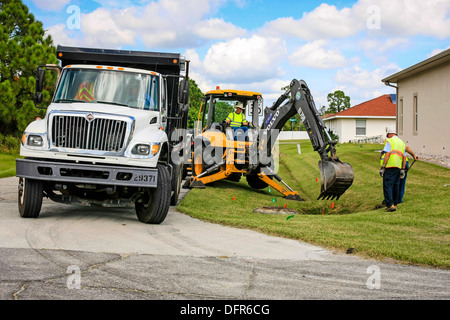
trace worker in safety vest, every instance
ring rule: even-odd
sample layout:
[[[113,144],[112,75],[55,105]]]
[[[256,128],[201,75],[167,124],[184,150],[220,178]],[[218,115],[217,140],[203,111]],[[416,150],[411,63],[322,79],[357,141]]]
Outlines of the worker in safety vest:
[[[226,123],[229,124],[232,129],[233,129],[234,133],[235,141],[237,134],[240,129],[242,132],[241,138],[244,137],[242,140],[246,139],[245,138],[245,134],[247,133],[248,129],[249,122],[246,120],[245,113],[242,111],[244,110],[243,103],[239,102],[235,105],[235,111],[229,114],[226,120]]]
[[[397,210],[397,204],[401,202],[400,189],[400,181],[405,178],[406,173],[405,168],[406,164],[405,147],[405,143],[398,137],[394,128],[387,128],[387,138],[382,152],[385,152],[383,161],[380,170],[380,176],[383,177],[383,190],[386,207],[387,207],[386,211],[392,212]]]
[[[77,94],[75,97],[75,100],[80,100],[88,102],[91,102],[96,100],[94,94],[94,83],[93,83],[89,81],[85,81],[80,84],[79,87]]]
[[[400,180],[400,199],[399,203],[403,203],[403,199],[405,192],[406,181],[407,179],[409,167],[410,166],[408,158],[406,156],[405,173],[405,178]],[[409,146],[405,146],[405,151],[410,154],[415,161],[419,160],[419,158]],[[382,150],[380,157],[380,166],[383,166],[384,158],[386,153]],[[385,200],[383,200],[383,205],[385,205]]]

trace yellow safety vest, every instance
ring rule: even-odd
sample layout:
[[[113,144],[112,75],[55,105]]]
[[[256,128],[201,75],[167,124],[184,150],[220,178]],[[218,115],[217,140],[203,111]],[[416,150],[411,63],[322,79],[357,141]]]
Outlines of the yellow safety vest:
[[[386,139],[386,142],[389,142],[391,146],[390,156],[387,163],[386,164],[386,168],[396,167],[401,169],[402,167],[403,159],[405,151],[405,144],[401,139],[396,136],[394,136],[394,137]],[[381,159],[384,160],[384,154]]]
[[[380,166],[383,166],[385,155],[385,153],[382,153],[380,156]],[[406,159],[406,163],[408,166],[409,161],[407,157]]]
[[[76,96],[75,99],[78,100],[82,100],[87,102],[91,102],[95,100],[94,91],[94,84],[90,82],[83,82],[80,86]]]
[[[242,126],[243,122],[247,121],[245,117],[245,115],[242,111],[240,114],[236,114],[235,112],[231,113],[230,113],[228,117],[226,118],[230,120],[230,126],[233,127],[240,127]]]

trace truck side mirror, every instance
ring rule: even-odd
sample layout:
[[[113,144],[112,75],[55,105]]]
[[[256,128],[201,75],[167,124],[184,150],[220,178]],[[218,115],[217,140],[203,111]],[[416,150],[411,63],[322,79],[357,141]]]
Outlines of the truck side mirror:
[[[44,81],[45,77],[45,70],[40,68],[37,69],[36,80],[36,92],[42,92],[43,88]]]
[[[35,92],[34,97],[34,102],[36,106],[41,103],[43,99],[43,95],[42,92]]]
[[[37,70],[36,77],[36,84],[34,98],[34,103],[37,108],[39,103],[41,103],[43,99],[43,95],[42,93],[45,76],[45,69],[38,68]]]
[[[180,104],[187,105],[189,102],[189,81],[185,79],[183,79],[179,84],[178,95],[178,99]]]

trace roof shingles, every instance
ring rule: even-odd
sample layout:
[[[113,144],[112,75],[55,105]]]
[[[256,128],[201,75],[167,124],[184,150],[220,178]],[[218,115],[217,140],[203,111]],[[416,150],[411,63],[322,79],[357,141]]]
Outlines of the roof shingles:
[[[325,119],[332,117],[359,117],[363,116],[374,117],[396,117],[396,104],[391,101],[391,95],[387,94],[371,100],[370,100],[345,110],[338,113],[325,115]]]

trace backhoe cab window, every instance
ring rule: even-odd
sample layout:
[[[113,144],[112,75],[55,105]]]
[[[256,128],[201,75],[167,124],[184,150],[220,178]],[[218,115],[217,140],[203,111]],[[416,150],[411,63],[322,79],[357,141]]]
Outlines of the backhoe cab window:
[[[114,70],[70,68],[64,70],[54,99],[54,103],[71,102],[98,103],[111,104],[146,110],[159,111],[159,76]]]
[[[204,129],[208,124],[208,119],[210,113],[211,115],[211,119],[210,123],[220,123],[226,120],[229,114],[234,111],[234,105],[239,101],[235,100],[224,100],[213,98],[211,106],[210,99],[207,99],[204,104],[202,120],[203,126]],[[209,108],[212,108],[211,113],[210,112]]]

